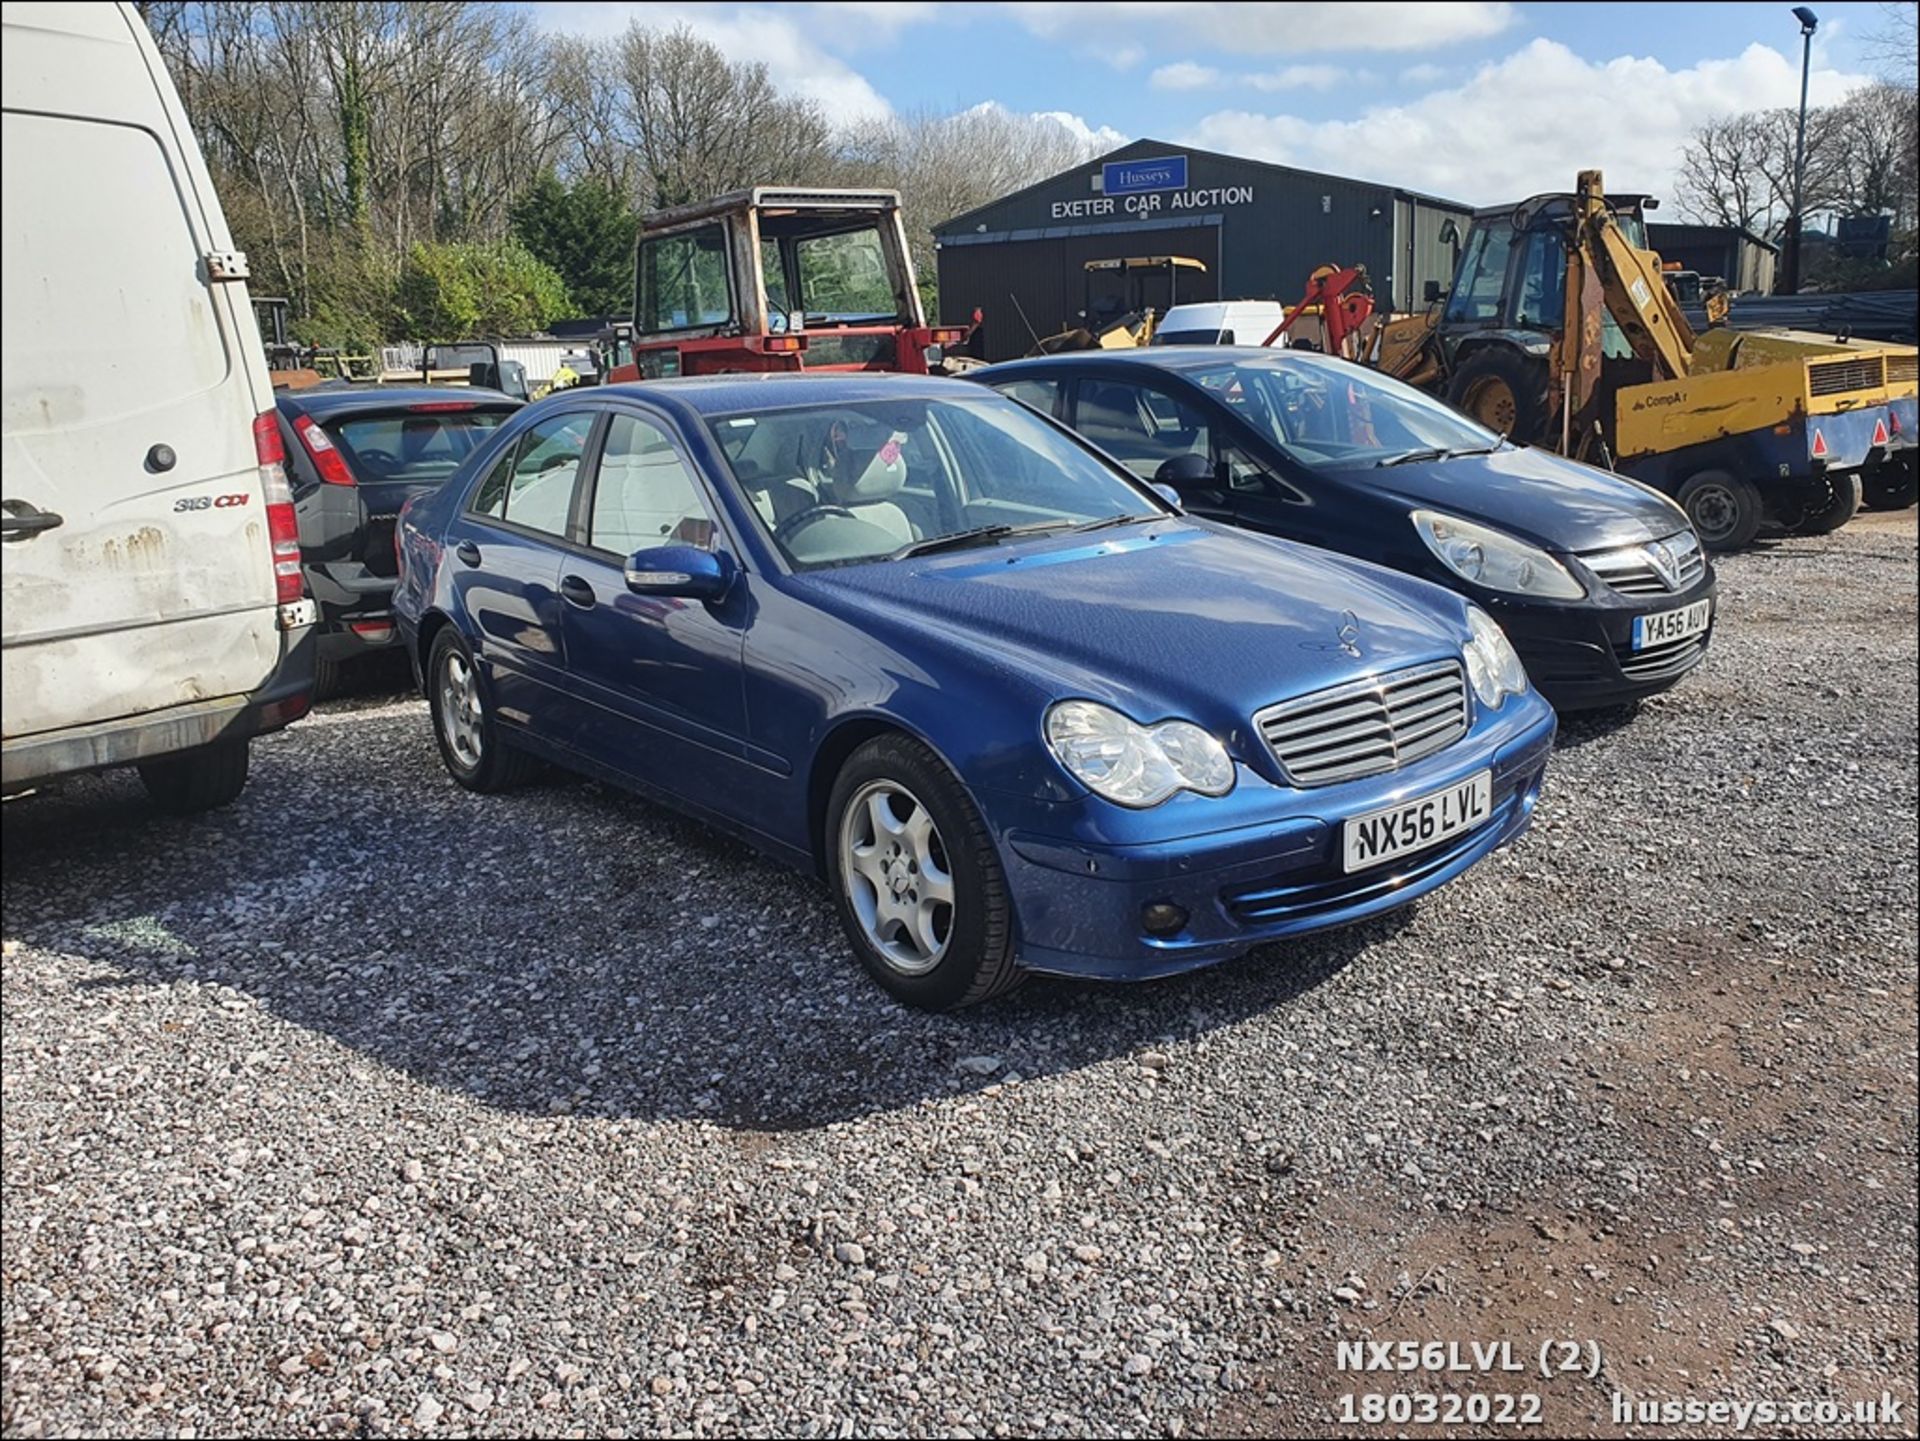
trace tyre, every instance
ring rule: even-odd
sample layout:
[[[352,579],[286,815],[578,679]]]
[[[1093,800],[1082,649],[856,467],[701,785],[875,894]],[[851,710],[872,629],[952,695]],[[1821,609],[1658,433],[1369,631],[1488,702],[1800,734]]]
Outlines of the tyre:
[[[337,696],[341,690],[343,667],[338,661],[315,655],[312,698],[315,703]]]
[[[1846,524],[1859,510],[1862,497],[1862,482],[1858,472],[1827,473],[1829,496],[1824,503],[1810,508],[1794,528],[1794,533],[1806,536],[1830,534]]]
[[[137,769],[151,800],[160,809],[174,815],[190,815],[228,805],[242,793],[249,773],[249,744],[244,740],[215,743],[174,757],[140,764]]]
[[[1458,368],[1448,386],[1447,402],[1483,425],[1518,443],[1536,443],[1545,432],[1549,410],[1545,367],[1512,350],[1489,345],[1471,354]]]
[[[1863,478],[1863,501],[1875,510],[1900,510],[1913,506],[1920,495],[1920,471],[1916,470],[1914,454],[1909,451],[1902,461],[1882,465]]]
[[[500,792],[527,782],[539,769],[535,759],[506,743],[492,714],[485,684],[469,649],[450,625],[439,632],[432,647],[428,667],[428,697],[436,740],[448,771],[459,785],[480,793]]]
[[[1751,482],[1722,470],[1709,470],[1692,475],[1680,487],[1676,497],[1705,546],[1713,551],[1735,551],[1750,544],[1760,529],[1765,510],[1759,490]]]
[[[829,881],[846,936],[869,973],[898,1000],[926,1010],[947,1010],[979,1003],[1012,989],[1024,976],[1015,959],[1013,914],[998,853],[981,817],[958,780],[928,748],[902,736],[883,736],[863,744],[846,762],[835,782],[827,808],[824,839]]]

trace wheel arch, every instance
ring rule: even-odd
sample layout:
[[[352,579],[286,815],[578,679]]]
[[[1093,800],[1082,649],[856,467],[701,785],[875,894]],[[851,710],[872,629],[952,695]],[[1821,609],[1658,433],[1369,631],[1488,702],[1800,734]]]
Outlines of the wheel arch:
[[[865,712],[836,717],[815,748],[806,777],[806,811],[809,850],[816,875],[826,877],[825,813],[836,779],[851,755],[868,741],[887,735],[898,735],[922,745],[932,753],[971,797],[971,792],[959,768],[954,765],[943,749],[921,730],[896,716]]]

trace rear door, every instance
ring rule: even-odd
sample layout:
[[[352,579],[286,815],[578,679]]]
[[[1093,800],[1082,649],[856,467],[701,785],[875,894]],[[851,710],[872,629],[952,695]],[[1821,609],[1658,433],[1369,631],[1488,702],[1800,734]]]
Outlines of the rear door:
[[[5,730],[9,739],[253,690],[279,661],[276,596],[253,425],[257,398],[265,409],[265,367],[243,285],[211,283],[203,254],[231,246],[203,169],[177,145],[177,131],[123,8],[69,6],[44,11],[67,30],[20,23],[43,13],[7,7],[0,227],[4,231],[3,378],[0,382],[1,492],[9,518],[58,517],[25,534],[13,525],[0,552],[0,646],[4,646]]]

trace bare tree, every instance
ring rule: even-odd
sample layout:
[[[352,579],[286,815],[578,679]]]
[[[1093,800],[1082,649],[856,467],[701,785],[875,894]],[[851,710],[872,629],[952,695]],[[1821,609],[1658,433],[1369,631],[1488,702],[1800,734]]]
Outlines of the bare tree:
[[[1784,108],[1731,115],[1695,130],[1682,157],[1676,195],[1682,215],[1706,223],[1739,226],[1775,240],[1783,234],[1793,208],[1797,110]],[[1834,109],[1820,109],[1808,113],[1802,211],[1808,215],[1844,203],[1846,183],[1840,137],[1845,125]]]
[[[645,203],[667,207],[755,183],[804,183],[825,177],[835,165],[831,132],[817,105],[778,94],[764,65],[728,61],[721,49],[683,28],[663,33],[632,25],[618,43],[619,74],[623,83],[621,124],[641,162]]]

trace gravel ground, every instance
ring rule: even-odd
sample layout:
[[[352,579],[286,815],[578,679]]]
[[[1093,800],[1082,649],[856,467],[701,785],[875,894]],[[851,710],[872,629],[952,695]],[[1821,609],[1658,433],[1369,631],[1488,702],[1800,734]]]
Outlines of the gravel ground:
[[[4,807],[4,1426],[7,1434],[1325,1434],[1354,1390],[1539,1391],[1547,1434],[1612,1434],[1609,1398],[1901,1398],[1914,1435],[1916,1330],[1916,542],[1913,512],[1747,553],[1723,564],[1723,626],[1706,667],[1632,717],[1568,724],[1533,833],[1408,914],[1145,988],[1037,983],[983,1010],[934,1019],[894,1006],[854,968],[819,887],[641,802],[577,780],[477,799],[443,777],[421,704],[392,689],[347,701],[258,746],[252,787],[232,810],[190,822],[156,816],[129,777],[84,781]],[[1551,1335],[1600,1344],[1598,1377],[1342,1376],[1338,1339],[1507,1340],[1526,1359]]]

